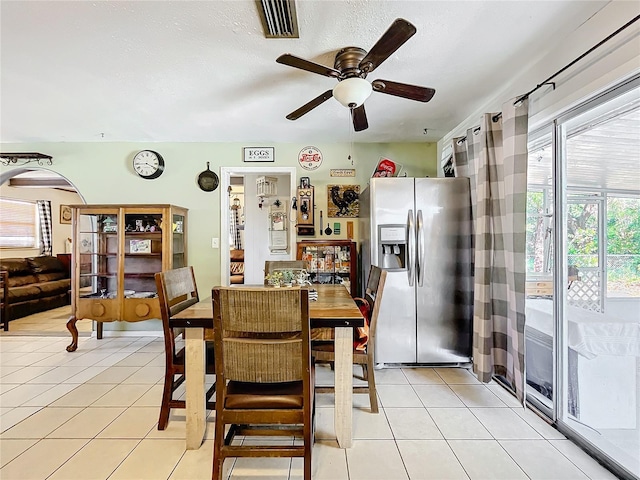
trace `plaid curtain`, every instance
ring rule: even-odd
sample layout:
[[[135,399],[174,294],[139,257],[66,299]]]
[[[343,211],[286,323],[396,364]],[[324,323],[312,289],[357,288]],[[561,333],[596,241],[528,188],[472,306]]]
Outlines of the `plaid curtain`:
[[[231,212],[230,231],[231,235],[232,243],[235,249],[242,249],[242,245],[241,236],[239,225],[239,213],[240,207],[234,204],[231,208],[232,214]]]
[[[489,382],[494,374],[504,376],[521,402],[524,402],[525,386],[524,341],[525,311],[525,264],[528,104],[526,100],[516,107],[511,100],[504,104],[500,119],[496,114],[484,114],[479,129],[469,129],[466,138],[453,138],[453,160],[455,175],[470,177],[474,231],[474,278],[473,369],[481,382]]]
[[[41,239],[41,245],[40,254],[50,256],[52,255],[52,229],[51,206],[51,202],[48,200],[38,200],[37,203],[40,221]]]

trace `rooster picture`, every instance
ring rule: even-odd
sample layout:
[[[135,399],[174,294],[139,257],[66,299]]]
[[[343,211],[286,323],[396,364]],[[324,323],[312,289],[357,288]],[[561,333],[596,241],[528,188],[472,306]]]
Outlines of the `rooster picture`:
[[[359,185],[329,185],[328,188],[328,217],[338,217],[357,218],[359,215]]]

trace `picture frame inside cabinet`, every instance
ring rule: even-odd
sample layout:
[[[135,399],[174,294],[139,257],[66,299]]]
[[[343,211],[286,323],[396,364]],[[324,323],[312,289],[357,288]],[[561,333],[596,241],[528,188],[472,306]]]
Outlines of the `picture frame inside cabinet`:
[[[129,242],[129,250],[131,254],[146,254],[151,253],[151,249],[152,241],[149,239],[131,239]]]

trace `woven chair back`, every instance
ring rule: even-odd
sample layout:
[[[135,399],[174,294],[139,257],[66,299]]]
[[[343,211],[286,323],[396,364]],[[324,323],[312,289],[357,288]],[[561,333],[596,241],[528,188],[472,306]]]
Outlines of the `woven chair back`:
[[[265,261],[265,266],[264,271],[265,277],[264,284],[267,285],[266,275],[270,274],[275,270],[309,270],[309,262],[301,260],[278,260],[276,261]]]
[[[222,365],[218,365],[226,379],[240,382],[271,383],[288,382],[302,380],[308,364],[304,358],[309,355],[309,324],[308,291],[298,288],[260,288],[218,287],[213,290],[216,361],[221,357]]]
[[[167,310],[168,317],[171,317],[188,307],[199,301],[193,268],[191,266],[156,273],[156,281],[158,292],[162,309],[163,305]]]

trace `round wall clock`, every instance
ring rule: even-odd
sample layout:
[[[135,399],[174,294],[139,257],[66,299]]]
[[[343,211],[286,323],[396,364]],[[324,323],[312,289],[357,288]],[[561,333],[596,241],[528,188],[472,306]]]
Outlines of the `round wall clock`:
[[[160,154],[154,151],[148,150],[142,150],[135,155],[133,159],[133,167],[136,173],[141,177],[145,179],[154,179],[159,177],[164,171],[165,162]]]

